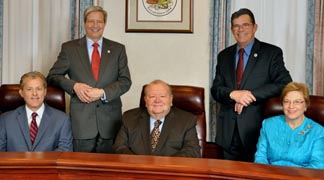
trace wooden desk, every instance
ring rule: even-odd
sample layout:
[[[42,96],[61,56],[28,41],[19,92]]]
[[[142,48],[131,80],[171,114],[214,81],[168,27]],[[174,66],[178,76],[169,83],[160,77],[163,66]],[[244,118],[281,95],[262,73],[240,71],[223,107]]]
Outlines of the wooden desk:
[[[173,157],[162,157],[131,155],[104,154],[65,152],[33,152],[21,152],[17,153],[11,152],[2,152],[0,155],[0,179],[13,179],[18,180],[22,179],[26,180],[31,179],[35,180],[40,179],[44,180],[57,179],[71,180],[74,179],[87,179],[91,180],[112,179],[122,180],[141,179],[201,179],[259,179],[268,180],[275,179],[290,180],[313,179],[324,179],[324,170],[305,169],[288,167],[270,166],[251,163],[228,161],[224,160],[210,159],[179,158]]]

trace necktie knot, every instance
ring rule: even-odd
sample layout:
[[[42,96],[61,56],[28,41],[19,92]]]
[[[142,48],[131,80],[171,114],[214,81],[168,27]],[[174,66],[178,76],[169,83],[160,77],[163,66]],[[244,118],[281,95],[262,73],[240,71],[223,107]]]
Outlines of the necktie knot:
[[[35,121],[38,114],[35,112],[33,112],[32,115],[32,119],[35,119]]]
[[[240,48],[239,52],[239,56],[242,57],[243,57],[244,53],[244,48]]]
[[[98,48],[99,46],[99,44],[97,43],[93,43],[93,45],[91,45],[95,48]]]
[[[154,127],[159,127],[162,122],[160,120],[156,120],[154,123]]]

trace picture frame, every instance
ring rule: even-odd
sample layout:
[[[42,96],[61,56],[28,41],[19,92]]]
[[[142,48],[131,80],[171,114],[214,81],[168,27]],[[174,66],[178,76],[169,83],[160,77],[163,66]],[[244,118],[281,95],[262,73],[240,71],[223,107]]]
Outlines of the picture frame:
[[[126,0],[126,17],[125,32],[139,32],[162,33],[193,33],[193,0]]]

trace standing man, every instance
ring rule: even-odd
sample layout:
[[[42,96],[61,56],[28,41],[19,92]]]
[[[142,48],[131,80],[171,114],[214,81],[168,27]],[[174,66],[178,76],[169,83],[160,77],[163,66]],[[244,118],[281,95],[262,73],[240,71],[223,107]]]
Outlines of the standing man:
[[[121,109],[122,104],[120,96],[127,92],[131,85],[131,80],[128,66],[126,53],[124,45],[118,43],[102,37],[107,19],[107,13],[102,7],[96,6],[88,7],[84,12],[84,26],[86,34],[83,38],[67,42],[63,44],[58,59],[50,70],[47,79],[49,83],[62,88],[71,95],[70,108],[70,114],[72,122],[74,152],[88,152],[111,153],[113,141],[120,127],[122,114]]]
[[[197,119],[195,115],[172,106],[173,97],[171,87],[163,81],[159,80],[155,80],[146,86],[144,92],[144,99],[146,107],[135,108],[124,113],[123,118],[123,124],[116,138],[116,141],[113,147],[116,153],[121,154],[153,155],[158,156],[168,156],[191,157],[200,157],[200,150],[199,141],[197,136],[196,125]]]
[[[279,95],[286,84],[292,81],[289,72],[285,67],[283,59],[283,54],[280,48],[270,44],[262,42],[254,37],[258,27],[255,21],[253,13],[248,9],[241,9],[231,15],[231,31],[237,42],[237,43],[223,50],[218,56],[216,70],[216,75],[211,90],[212,96],[221,106],[218,117],[216,143],[224,148],[224,158],[230,160],[253,161],[262,120],[262,110],[264,101],[271,97]]]
[[[30,72],[25,74],[21,77],[19,93],[24,100],[25,104],[12,111],[0,115],[0,151],[73,151],[72,142],[72,135],[71,124],[68,116],[63,112],[53,108],[43,103],[47,92],[47,83],[44,75],[38,72]]]

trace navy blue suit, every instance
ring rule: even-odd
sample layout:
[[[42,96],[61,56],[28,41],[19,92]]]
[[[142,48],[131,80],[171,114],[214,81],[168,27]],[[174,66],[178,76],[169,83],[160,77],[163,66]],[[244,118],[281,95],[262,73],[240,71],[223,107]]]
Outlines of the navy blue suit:
[[[212,97],[221,105],[217,121],[217,130],[216,143],[223,147],[226,150],[230,149],[236,120],[240,139],[243,145],[246,149],[255,150],[263,118],[262,113],[263,104],[265,100],[271,97],[280,95],[282,90],[285,85],[292,81],[289,71],[285,68],[282,50],[278,47],[255,39],[246,67],[244,71],[240,88],[242,90],[250,90],[256,99],[257,100],[247,107],[244,107],[242,112],[239,116],[234,110],[235,102],[229,96],[230,92],[236,89],[235,59],[237,44],[235,44],[223,50],[218,56],[216,70],[216,75],[211,90]]]

